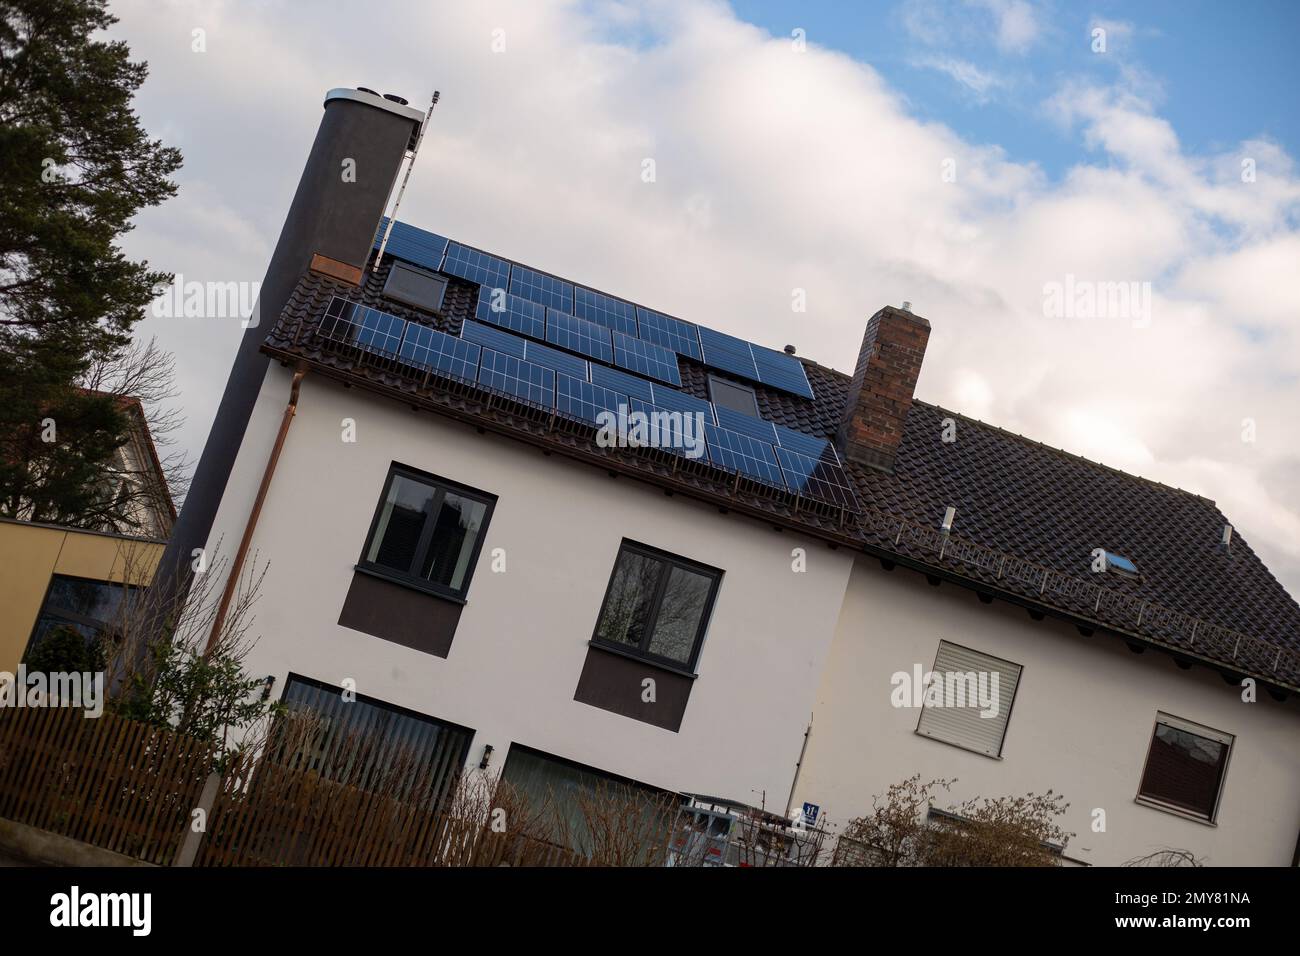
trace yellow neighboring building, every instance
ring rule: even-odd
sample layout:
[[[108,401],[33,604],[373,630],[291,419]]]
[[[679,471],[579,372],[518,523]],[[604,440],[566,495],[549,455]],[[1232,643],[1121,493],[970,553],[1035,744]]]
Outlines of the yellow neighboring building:
[[[32,641],[59,627],[72,627],[89,640],[102,625],[111,621],[124,592],[122,585],[145,586],[149,585],[177,515],[141,402],[133,397],[121,396],[119,400],[130,416],[132,426],[128,441],[117,451],[116,480],[124,486],[116,498],[128,510],[134,525],[152,537],[144,537],[31,522],[0,516],[0,671],[14,672]]]
[[[135,586],[147,586],[164,549],[165,541],[30,523],[0,517],[0,671],[15,672],[33,636],[57,625],[71,625],[88,636],[97,624],[110,620],[124,583]]]

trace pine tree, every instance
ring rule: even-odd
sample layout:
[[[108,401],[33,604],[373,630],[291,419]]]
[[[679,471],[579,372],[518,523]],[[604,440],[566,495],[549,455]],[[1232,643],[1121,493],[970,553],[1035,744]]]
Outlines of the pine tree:
[[[176,194],[170,177],[181,165],[180,151],[149,138],[132,109],[132,99],[147,75],[147,64],[132,61],[126,44],[102,36],[115,21],[101,0],[0,0],[0,515],[98,528],[118,489],[110,479],[119,447],[127,441],[129,421],[116,399],[77,388],[88,369],[128,348],[131,329],[168,275],[126,257],[118,244],[134,215]]]

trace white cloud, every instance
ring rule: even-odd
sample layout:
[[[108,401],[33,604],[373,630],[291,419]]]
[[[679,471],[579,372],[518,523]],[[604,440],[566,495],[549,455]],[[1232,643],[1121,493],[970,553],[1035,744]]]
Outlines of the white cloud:
[[[1005,84],[1000,78],[966,61],[951,57],[937,56],[920,57],[912,62],[915,66],[937,70],[944,73],[960,84],[981,103],[987,101],[991,90]]]
[[[1300,590],[1299,523],[1296,409],[1300,404],[1294,269],[1300,184],[1290,157],[1263,139],[1214,156],[1190,155],[1148,95],[1126,83],[1070,86],[1049,106],[1087,149],[1059,183],[993,145],[968,142],[940,124],[919,121],[872,68],[815,45],[804,51],[740,22],[722,5],[416,4],[398,16],[381,6],[360,22],[355,4],[318,3],[307,17],[297,6],[217,4],[165,6],[136,0],[118,5],[121,34],[154,71],[139,105],[147,126],[186,149],[181,197],[142,216],[128,246],[163,268],[230,279],[260,278],[309,148],[327,88],[355,84],[402,92],[421,107],[435,84],[443,94],[402,210],[404,218],[522,261],[776,348],[793,341],[801,353],[842,369],[852,368],[866,319],[881,305],[909,300],[934,325],[918,395],[1024,434],[1215,498],[1293,591]],[[181,320],[153,329],[181,360],[192,438],[207,429],[237,337]],[[1043,285],[1070,275],[1100,281],[1148,281],[1153,287],[1151,324],[1043,318]],[[997,17],[995,42],[1011,51],[1033,43],[1042,28],[1032,8],[998,3],[977,8]],[[189,29],[209,25],[208,53],[189,53]],[[1241,182],[1240,157],[1256,158],[1258,180]],[[789,308],[794,288],[807,289],[808,313]],[[1258,441],[1241,442],[1243,418],[1258,421]],[[645,157],[656,160],[657,182],[639,179]],[[492,30],[505,30],[506,52],[492,53]],[[956,164],[956,182],[941,177],[947,160]]]
[[[899,20],[906,31],[913,39],[930,46],[949,46],[957,44],[967,47],[990,45],[1002,53],[1019,55],[1028,52],[1040,39],[1045,31],[1038,7],[1027,0],[903,0],[898,9]]]
[[[1039,37],[1042,29],[1036,8],[1025,0],[967,0],[975,5],[985,8],[995,19],[997,31],[997,47],[1004,52],[1025,53]]]

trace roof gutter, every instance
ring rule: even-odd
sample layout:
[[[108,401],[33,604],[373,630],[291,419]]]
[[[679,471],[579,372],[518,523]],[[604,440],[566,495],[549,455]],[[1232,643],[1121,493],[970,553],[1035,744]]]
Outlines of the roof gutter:
[[[290,394],[272,450],[264,470],[260,485],[229,574],[225,584],[209,636],[202,656],[208,657],[217,643],[242,572],[243,566],[292,421],[296,413],[301,384],[307,372],[306,366],[299,366],[294,373],[290,389]]]

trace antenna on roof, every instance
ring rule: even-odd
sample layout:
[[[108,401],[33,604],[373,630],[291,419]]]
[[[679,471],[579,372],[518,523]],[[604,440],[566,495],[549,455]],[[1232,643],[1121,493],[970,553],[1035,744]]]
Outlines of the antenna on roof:
[[[397,217],[397,211],[408,183],[416,159],[426,131],[431,121],[431,115],[440,98],[440,92],[435,90],[432,95],[431,104],[420,127],[415,144],[409,154],[409,159],[403,179],[397,193],[372,271],[377,271],[382,260],[390,234]]]
[[[1233,536],[1233,527],[1229,524],[1225,524],[1223,529],[1222,540],[1222,544],[1224,548],[1230,548],[1232,536]]]

